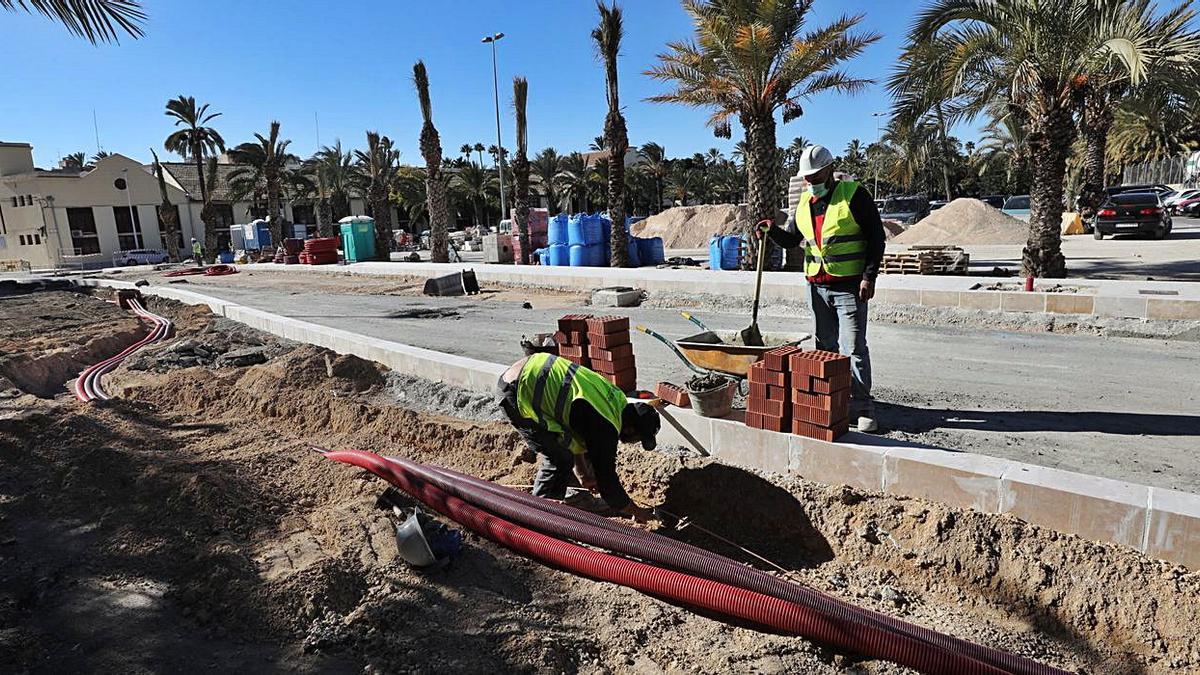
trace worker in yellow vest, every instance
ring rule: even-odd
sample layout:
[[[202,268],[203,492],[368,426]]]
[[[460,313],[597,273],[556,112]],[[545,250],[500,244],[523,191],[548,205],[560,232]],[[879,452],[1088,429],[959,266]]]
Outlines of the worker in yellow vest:
[[[578,474],[578,483],[589,490],[598,491],[608,507],[630,515],[642,522],[655,518],[653,511],[635,504],[626,493],[616,472],[617,442],[640,442],[645,450],[654,450],[660,421],[657,411],[645,403],[628,401],[625,393],[592,370],[551,354],[538,353],[516,362],[501,377],[499,383],[499,404],[509,419],[542,460],[531,492],[536,496],[563,500],[569,486],[576,483],[574,474]]]
[[[811,307],[814,315],[817,349],[850,355],[852,376],[851,393],[851,416],[856,417],[858,431],[877,431],[867,336],[868,303],[874,295],[876,279],[885,249],[885,237],[881,219],[871,194],[860,183],[834,178],[834,157],[827,148],[814,144],[801,152],[799,173],[811,187],[800,196],[785,226],[780,228],[765,220],[755,234],[766,235],[779,246],[790,248],[803,244]]]

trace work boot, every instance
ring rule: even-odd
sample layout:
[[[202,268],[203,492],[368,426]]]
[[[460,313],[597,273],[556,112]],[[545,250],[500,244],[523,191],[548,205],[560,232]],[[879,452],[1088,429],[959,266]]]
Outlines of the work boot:
[[[857,431],[865,433],[873,433],[877,431],[878,427],[877,423],[873,417],[866,415],[859,415],[857,422]]]

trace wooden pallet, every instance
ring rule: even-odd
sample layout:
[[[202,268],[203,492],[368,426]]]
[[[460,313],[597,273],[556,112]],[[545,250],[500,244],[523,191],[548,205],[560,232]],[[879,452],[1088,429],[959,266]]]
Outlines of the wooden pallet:
[[[940,247],[927,246],[921,247],[915,246],[909,251],[885,254],[880,269],[881,274],[964,275],[968,272],[969,255],[957,247],[940,246]]]

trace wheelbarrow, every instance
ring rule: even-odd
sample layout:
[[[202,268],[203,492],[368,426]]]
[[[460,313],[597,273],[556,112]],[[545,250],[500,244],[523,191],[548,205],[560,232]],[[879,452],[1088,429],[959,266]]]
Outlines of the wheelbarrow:
[[[700,375],[718,375],[740,382],[748,376],[750,366],[763,358],[766,352],[784,345],[799,345],[812,337],[807,333],[763,333],[764,346],[749,346],[732,344],[740,331],[714,331],[706,328],[702,332],[685,337],[673,342],[657,332],[644,326],[636,326],[635,329],[657,339],[669,348],[693,372]],[[701,326],[699,322],[685,314],[689,319]]]

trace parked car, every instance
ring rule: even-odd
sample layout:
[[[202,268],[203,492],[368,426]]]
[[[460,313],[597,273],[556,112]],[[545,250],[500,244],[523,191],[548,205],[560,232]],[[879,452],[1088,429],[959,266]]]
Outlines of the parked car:
[[[1157,239],[1161,239],[1171,232],[1172,226],[1171,217],[1162,204],[1162,200],[1157,192],[1123,192],[1111,196],[1098,210],[1093,232],[1094,239],[1101,239],[1106,235],[1141,233],[1150,235]]]
[[[1176,202],[1171,209],[1175,215],[1182,215],[1192,217],[1200,216],[1200,193],[1192,197]]]
[[[887,198],[880,215],[883,220],[894,220],[906,225],[914,224],[929,214],[930,210],[930,204],[924,196],[896,196]]]
[[[135,249],[137,250],[119,251],[114,254],[114,261],[125,266],[163,264],[169,262],[169,257],[166,252],[160,249]]]
[[[1137,184],[1135,185],[1126,185],[1105,187],[1104,191],[1106,196],[1110,197],[1117,194],[1136,192],[1140,193],[1145,192],[1153,192],[1161,197],[1174,190],[1168,186],[1163,184]]]
[[[1015,195],[1007,198],[1001,208],[1002,212],[1021,220],[1028,221],[1031,213],[1030,199],[1030,195]]]
[[[1200,197],[1200,189],[1186,189],[1177,192],[1170,196],[1163,199],[1163,205],[1173,214],[1179,214],[1178,206],[1183,202]]]
[[[1002,209],[1005,201],[1006,201],[1006,197],[1002,195],[988,195],[980,198],[980,200],[997,209]]]
[[[939,209],[947,205],[950,202],[943,200],[933,200],[929,202],[929,209],[931,212]]]

